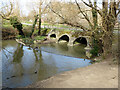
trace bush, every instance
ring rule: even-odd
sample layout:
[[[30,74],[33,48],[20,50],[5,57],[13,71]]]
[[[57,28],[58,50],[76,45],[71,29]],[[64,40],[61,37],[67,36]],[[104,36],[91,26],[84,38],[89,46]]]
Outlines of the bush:
[[[19,39],[24,38],[20,35],[17,35],[16,38]]]
[[[15,35],[18,35],[17,31],[13,29],[15,28],[11,27],[4,27],[3,25],[2,30],[2,39],[4,40],[9,39],[13,39],[17,36]]]
[[[38,40],[43,40],[47,37],[43,36],[37,36],[33,39]]]
[[[23,41],[26,45],[33,44],[33,40],[29,38],[22,38]]]
[[[91,51],[89,52],[94,56],[98,56],[98,52],[99,53],[101,49],[99,48],[102,46],[99,46],[99,41],[94,39],[93,40],[93,46]]]
[[[93,56],[97,56],[98,54],[99,48],[96,46],[94,46],[92,50],[90,52]]]
[[[46,35],[52,30],[50,28],[41,28],[41,35]]]
[[[26,26],[28,27],[23,27],[23,29],[25,37],[30,37],[31,31],[32,26]]]
[[[19,32],[19,36],[20,35],[24,36],[24,34],[22,30],[23,29],[22,25],[19,21],[17,17],[18,16],[12,16],[14,17],[10,17],[10,22],[11,24],[15,29],[16,27]]]

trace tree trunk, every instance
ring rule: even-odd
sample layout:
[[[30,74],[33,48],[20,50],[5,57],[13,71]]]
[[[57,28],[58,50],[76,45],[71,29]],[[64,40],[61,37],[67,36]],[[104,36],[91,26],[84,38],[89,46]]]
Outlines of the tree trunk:
[[[104,31],[102,39],[103,41],[103,46],[104,56],[106,56],[112,52],[112,46],[113,32],[116,20],[116,7],[115,9],[116,5],[115,7],[116,3],[111,1],[110,3],[110,7],[108,10],[108,2],[106,2],[103,0],[103,13],[102,20],[102,24]]]
[[[39,12],[39,28],[38,35],[41,35],[41,5],[42,5],[40,1]]]
[[[97,7],[97,2],[98,1],[94,0],[94,6],[96,9],[92,9],[92,14],[94,26],[94,29],[98,28],[97,27],[98,22],[97,24],[98,17],[97,19],[98,15],[97,17],[97,10],[96,12]]]
[[[19,31],[19,35],[23,36],[24,38],[25,36],[22,30],[21,29],[17,30]]]
[[[32,31],[30,37],[33,38],[33,34],[35,27],[35,26],[37,22],[38,16],[39,15],[35,16],[35,20],[32,27]]]
[[[38,35],[41,35],[41,16],[39,16],[39,28]]]
[[[104,57],[105,57],[112,52],[112,32],[108,33],[110,34],[104,34],[103,39],[103,45]]]

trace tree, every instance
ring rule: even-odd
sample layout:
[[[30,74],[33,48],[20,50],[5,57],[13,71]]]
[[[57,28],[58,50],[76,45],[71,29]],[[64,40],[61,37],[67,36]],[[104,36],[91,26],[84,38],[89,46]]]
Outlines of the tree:
[[[84,30],[84,32],[90,34],[92,36],[98,41],[102,40],[104,55],[105,56],[109,53],[111,52],[112,42],[113,31],[115,23],[116,23],[117,17],[120,12],[119,5],[120,5],[120,1],[110,0],[110,2],[106,1],[107,0],[102,0],[102,9],[100,9],[97,5],[97,0],[94,0],[93,4],[91,0],[89,0],[89,3],[85,2],[86,1],[81,0],[84,5],[90,8],[92,15],[92,20],[90,20],[90,18],[86,11],[88,10],[83,10],[81,6],[77,1],[78,0],[75,0],[75,4],[77,5],[79,11],[78,15],[80,13],[82,15],[83,19],[84,19],[88,22],[89,26],[90,27],[86,27],[81,24],[78,22],[71,22],[69,18],[69,21],[62,13],[55,11],[53,7],[51,6],[49,7],[53,13],[60,17],[63,21],[64,24],[66,24],[76,27],[78,27]],[[98,24],[98,14],[102,19],[100,20],[102,20],[101,24]]]
[[[22,25],[18,20],[17,16],[13,16],[15,17],[10,17],[10,22],[11,24],[15,29],[16,27],[19,32],[19,36],[20,34],[23,38],[24,36],[24,34],[22,30],[23,29]]]
[[[22,25],[16,16],[12,16],[13,12],[13,6],[14,6],[12,2],[7,3],[3,8],[2,6],[2,8],[0,12],[1,12],[0,15],[2,18],[2,19],[9,20],[11,24],[15,29],[16,27],[19,32],[19,35],[22,35],[24,38],[24,34],[22,30]],[[9,6],[10,4],[10,8]]]
[[[43,14],[44,14],[45,11],[47,8],[50,2],[49,2],[46,4],[45,0],[41,0],[39,1],[39,27],[38,28],[39,28],[38,35],[41,35],[41,19]],[[46,4],[46,5],[45,4]],[[42,7],[43,7],[43,8]]]
[[[38,15],[36,15],[35,18],[35,20],[32,27],[32,31],[30,37],[33,38],[33,35],[35,27],[36,24],[38,19]]]
[[[21,11],[20,10],[20,5],[19,0],[15,0],[14,3],[14,8],[11,14],[11,16],[18,16],[16,17],[20,18]]]
[[[3,6],[2,8],[1,6],[0,15],[3,19],[10,20],[9,18],[12,13],[13,9],[13,3],[11,2],[6,3],[8,4],[4,3],[3,2]]]
[[[33,9],[36,14],[36,15],[33,16],[37,16],[38,14],[38,21],[39,19],[38,27],[39,31],[38,29],[38,35],[41,35],[41,20],[43,16],[44,16],[46,12],[45,12],[50,2],[49,1],[41,0],[37,0],[37,2],[32,2]],[[31,5],[30,6],[31,8]]]

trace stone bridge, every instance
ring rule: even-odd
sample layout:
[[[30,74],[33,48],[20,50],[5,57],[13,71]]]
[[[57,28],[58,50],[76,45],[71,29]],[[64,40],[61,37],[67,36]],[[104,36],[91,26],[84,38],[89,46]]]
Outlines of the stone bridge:
[[[81,43],[86,45],[85,49],[91,49],[92,44],[92,40],[90,36],[88,36],[82,32],[78,31],[79,32],[71,31],[65,31],[51,30],[51,31],[48,35],[48,39],[56,40],[54,41],[57,43],[61,42],[59,41],[63,41],[63,40],[68,42],[67,46],[68,45],[69,46],[73,46],[77,44]]]

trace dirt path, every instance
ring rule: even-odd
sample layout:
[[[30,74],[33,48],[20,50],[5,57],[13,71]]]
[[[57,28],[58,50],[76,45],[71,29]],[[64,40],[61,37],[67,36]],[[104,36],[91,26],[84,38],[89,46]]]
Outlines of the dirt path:
[[[33,84],[26,87],[29,88],[118,88],[118,66],[116,65],[111,65],[106,61],[102,62],[94,64],[93,64],[89,66],[81,68],[79,68],[75,70],[64,72],[60,74],[54,76],[48,79],[41,81],[40,81],[35,84]]]

